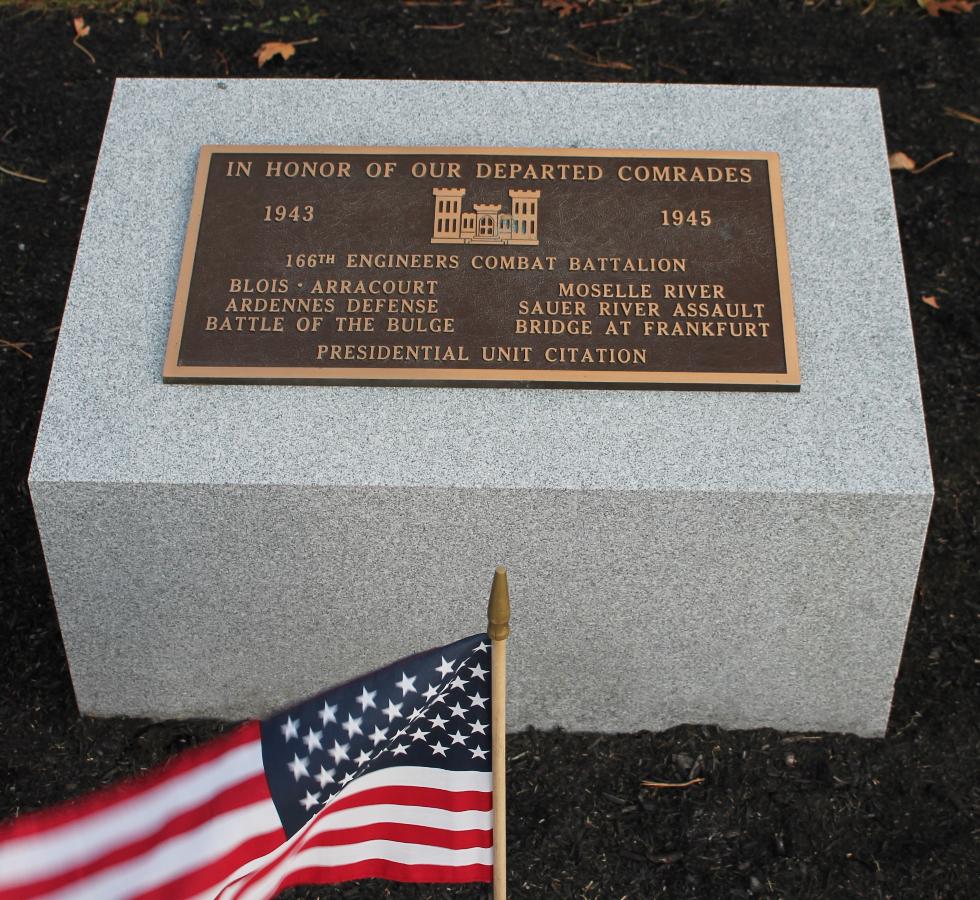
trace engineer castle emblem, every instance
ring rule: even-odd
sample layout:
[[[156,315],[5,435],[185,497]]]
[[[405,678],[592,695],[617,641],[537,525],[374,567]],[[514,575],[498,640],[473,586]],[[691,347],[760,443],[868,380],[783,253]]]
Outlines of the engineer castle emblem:
[[[522,190],[510,189],[508,193],[511,201],[510,210],[504,210],[501,204],[489,204],[473,203],[471,212],[462,209],[462,199],[466,192],[466,188],[432,188],[435,200],[432,244],[495,244],[538,245],[538,203],[540,196],[540,190]]]

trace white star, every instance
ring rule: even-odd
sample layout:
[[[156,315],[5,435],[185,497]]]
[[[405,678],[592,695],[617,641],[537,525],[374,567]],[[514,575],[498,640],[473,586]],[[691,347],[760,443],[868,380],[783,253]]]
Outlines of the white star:
[[[438,688],[434,687],[430,684],[428,688],[423,693],[424,698],[428,701],[431,701],[438,693]]]
[[[404,698],[409,693],[417,692],[414,684],[416,680],[417,676],[409,678],[406,673],[403,672],[402,681],[396,682],[396,686],[400,688]]]
[[[407,728],[401,728],[394,736],[394,741],[406,735],[407,733]]]
[[[323,709],[318,714],[324,726],[332,722],[336,723],[336,712],[338,708],[336,704],[332,706],[327,702],[325,700]]]
[[[477,692],[473,697],[469,698],[471,702],[471,708],[479,706],[481,708],[485,709],[485,703],[487,698],[483,697]]]
[[[465,745],[466,736],[464,736],[458,729],[455,735],[450,735],[453,745],[460,744]]]
[[[465,683],[462,679],[457,676],[450,685],[450,688],[455,689],[462,689],[465,687]]]
[[[490,649],[489,645],[482,641],[475,649],[474,647],[474,652],[486,652]]]
[[[320,793],[312,794],[307,790],[306,796],[299,801],[303,806],[305,810],[309,811],[314,806],[318,805],[319,801]]]
[[[281,726],[281,730],[284,736],[286,742],[295,737],[299,737],[297,728],[299,721],[298,719],[294,720],[291,717],[287,716],[287,722]]]
[[[354,780],[354,773],[349,772],[341,779],[340,784],[342,786],[346,786],[350,781]]]
[[[307,765],[309,761],[309,757],[300,758],[294,753],[294,760],[286,765],[295,777],[293,778],[297,781],[302,777],[309,776]]]
[[[471,751],[471,758],[476,758],[485,759],[488,751],[480,748],[472,748]]]
[[[326,770],[322,765],[319,772],[315,777],[322,789],[328,784],[335,783],[334,780],[335,769]]]
[[[320,739],[323,735],[323,731],[314,731],[311,726],[307,735],[303,737],[303,741],[306,745],[308,752],[311,752],[315,749],[323,749]]]
[[[374,746],[376,746],[387,738],[387,729],[380,729],[377,725],[374,731],[369,737],[372,741]]]
[[[362,712],[366,711],[369,708],[377,708],[374,699],[377,695],[377,691],[371,691],[370,693],[364,685],[361,695],[357,699],[362,708]]]
[[[330,749],[326,752],[333,757],[335,765],[340,763],[341,761],[350,759],[347,752],[350,746],[349,744],[339,744],[335,739],[333,748]]]
[[[442,745],[441,742],[438,742],[430,747],[434,755],[439,755],[446,758],[446,753],[449,748]]]
[[[445,697],[448,691],[443,691],[438,694],[429,704],[429,706],[433,706],[441,703],[445,703]]]
[[[420,740],[424,740],[427,736],[429,732],[424,732],[420,726],[416,731],[410,735],[414,741]]]
[[[386,709],[381,711],[389,718],[389,725],[394,719],[402,716],[402,712],[401,712],[403,704],[395,704],[390,700]]]
[[[458,702],[453,707],[449,707],[453,717],[457,716],[463,718],[465,717],[465,712]]]
[[[435,717],[429,720],[433,728],[437,728],[444,729],[447,720],[442,719],[441,715],[436,715]]]
[[[362,750],[360,754],[356,757],[355,761],[359,768],[372,760],[372,755]]]
[[[403,745],[399,745],[394,747],[392,751],[394,756],[407,755],[407,746]]]
[[[485,681],[485,675],[488,674],[489,670],[484,670],[478,662],[477,665],[471,669],[472,677],[480,678],[480,679]]]
[[[351,714],[348,714],[348,720],[341,726],[347,733],[349,738],[352,738],[356,734],[360,735],[363,734],[360,726],[363,718],[353,718]]]
[[[413,722],[417,719],[423,715],[423,708],[415,708],[412,712],[408,717],[409,722]]]
[[[441,657],[442,661],[440,666],[435,669],[439,672],[440,676],[444,677],[452,673],[453,669],[452,668],[456,661],[452,660],[447,661],[445,657]]]
[[[478,733],[482,735],[486,734],[487,725],[478,721],[471,724],[472,733]]]

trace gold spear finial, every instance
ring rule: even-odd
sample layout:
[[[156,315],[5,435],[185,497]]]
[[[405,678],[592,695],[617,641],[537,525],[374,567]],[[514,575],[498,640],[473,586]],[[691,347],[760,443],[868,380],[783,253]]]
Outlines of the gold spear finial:
[[[510,608],[509,593],[506,569],[501,566],[496,568],[491,589],[488,607],[488,633],[492,641],[501,641],[506,639],[510,632],[509,622],[510,616]]]

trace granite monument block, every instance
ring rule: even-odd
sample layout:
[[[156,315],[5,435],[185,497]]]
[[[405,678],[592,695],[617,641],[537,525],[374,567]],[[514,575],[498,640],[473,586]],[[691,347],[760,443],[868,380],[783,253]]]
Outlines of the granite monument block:
[[[661,729],[682,722],[884,734],[932,502],[933,488],[878,93],[864,89],[585,84],[133,79],[117,81],[93,184],[30,476],[30,487],[79,706],[85,714],[166,717],[260,715],[386,661],[483,627],[487,577],[497,563],[509,569],[512,601],[508,724],[606,731]],[[163,377],[202,146],[529,148],[612,153],[751,155],[777,159],[798,372],[783,368],[783,391],[746,383],[616,385],[607,381],[531,387],[518,373],[478,386],[341,378],[345,383],[226,383]],[[406,214],[405,235],[423,234],[428,254],[544,254],[575,202],[548,205],[548,185],[533,179],[492,184],[498,198],[426,181],[426,222]],[[774,233],[771,222],[749,241],[702,245],[713,261],[762,260]],[[713,361],[693,351],[670,362],[677,370],[726,371],[743,364],[738,353]],[[777,268],[765,262],[750,281],[768,310],[780,302]],[[363,337],[281,345],[302,368],[322,344],[376,345]],[[269,363],[247,340],[233,365]],[[650,281],[616,274],[568,281],[623,284]],[[539,245],[515,243],[532,220],[541,233]],[[624,299],[663,303],[664,272],[652,280],[655,296]],[[782,335],[766,372],[788,362]],[[241,275],[261,276],[261,246]],[[413,237],[401,251],[397,233],[384,252],[418,252]],[[544,335],[519,342],[543,355]],[[310,246],[316,254],[362,248]],[[468,326],[458,301],[449,315]]]

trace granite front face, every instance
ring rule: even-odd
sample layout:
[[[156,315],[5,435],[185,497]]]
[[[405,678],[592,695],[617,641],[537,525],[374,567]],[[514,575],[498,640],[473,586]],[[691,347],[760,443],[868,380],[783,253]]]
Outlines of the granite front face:
[[[80,708],[89,714],[254,716],[408,653],[481,628],[494,565],[509,566],[513,605],[509,723],[601,730],[657,729],[681,722],[884,733],[932,498],[932,484],[877,93],[867,90],[671,86],[272,81],[123,80],[117,83],[75,268],[29,483]],[[164,358],[200,146],[284,143],[300,145],[591,148],[779,154],[802,384],[799,393],[163,383]]]

